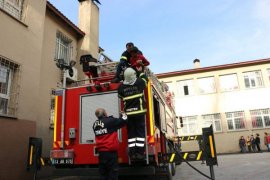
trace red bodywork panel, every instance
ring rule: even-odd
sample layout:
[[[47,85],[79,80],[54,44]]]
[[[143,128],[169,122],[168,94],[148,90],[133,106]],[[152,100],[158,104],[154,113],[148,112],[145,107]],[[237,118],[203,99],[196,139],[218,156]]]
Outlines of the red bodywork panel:
[[[65,119],[64,130],[65,128],[64,135],[65,145],[64,149],[73,149],[75,154],[74,161],[74,165],[85,164],[98,164],[98,156],[94,155],[94,150],[95,144],[80,144],[79,134],[80,128],[80,99],[81,95],[84,95],[92,93],[96,93],[104,91],[105,92],[112,91],[116,91],[119,85],[120,84],[110,84],[110,89],[108,90],[103,87],[102,91],[98,91],[92,86],[92,92],[89,92],[85,87],[81,87],[69,89],[66,90],[66,96]],[[119,149],[118,153],[119,163],[128,163],[127,148],[127,132],[126,127],[121,129],[122,133],[122,142],[119,143]],[[61,135],[61,124],[62,102],[62,96],[58,96],[57,113],[56,136],[56,141],[59,143],[54,143],[54,149],[60,149]],[[76,137],[77,137],[74,141],[70,141],[69,136],[69,128],[76,128]],[[94,113],[95,109],[91,109],[88,113]]]

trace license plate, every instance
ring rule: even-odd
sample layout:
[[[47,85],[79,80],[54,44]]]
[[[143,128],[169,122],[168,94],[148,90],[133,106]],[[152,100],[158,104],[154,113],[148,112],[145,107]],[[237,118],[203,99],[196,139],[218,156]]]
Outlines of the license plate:
[[[71,158],[67,158],[63,159],[52,159],[52,164],[73,164],[73,159]]]

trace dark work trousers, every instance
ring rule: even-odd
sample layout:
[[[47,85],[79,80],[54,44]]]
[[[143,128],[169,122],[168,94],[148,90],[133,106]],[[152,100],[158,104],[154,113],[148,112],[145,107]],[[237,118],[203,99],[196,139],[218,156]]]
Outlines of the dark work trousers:
[[[128,134],[128,140],[129,154],[130,156],[136,153],[143,154],[144,154],[145,138],[145,114],[139,114],[141,115],[136,115],[128,116],[128,122],[127,126]]]
[[[260,144],[261,143],[256,143],[257,149],[259,153],[261,151]]]
[[[100,179],[103,180],[118,180],[118,156],[116,151],[109,152],[105,152],[99,152],[99,167]]]

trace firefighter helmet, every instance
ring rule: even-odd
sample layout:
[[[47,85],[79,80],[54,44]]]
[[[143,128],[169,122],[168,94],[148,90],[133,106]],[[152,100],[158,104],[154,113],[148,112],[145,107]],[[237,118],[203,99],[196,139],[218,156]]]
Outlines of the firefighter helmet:
[[[124,72],[124,80],[123,84],[130,85],[132,85],[136,80],[136,71],[132,68],[127,68]]]

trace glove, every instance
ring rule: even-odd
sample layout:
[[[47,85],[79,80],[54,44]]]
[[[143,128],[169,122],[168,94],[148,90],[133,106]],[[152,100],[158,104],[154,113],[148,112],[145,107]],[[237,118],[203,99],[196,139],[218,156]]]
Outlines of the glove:
[[[128,118],[125,112],[121,112],[121,117],[123,120],[127,120]]]

